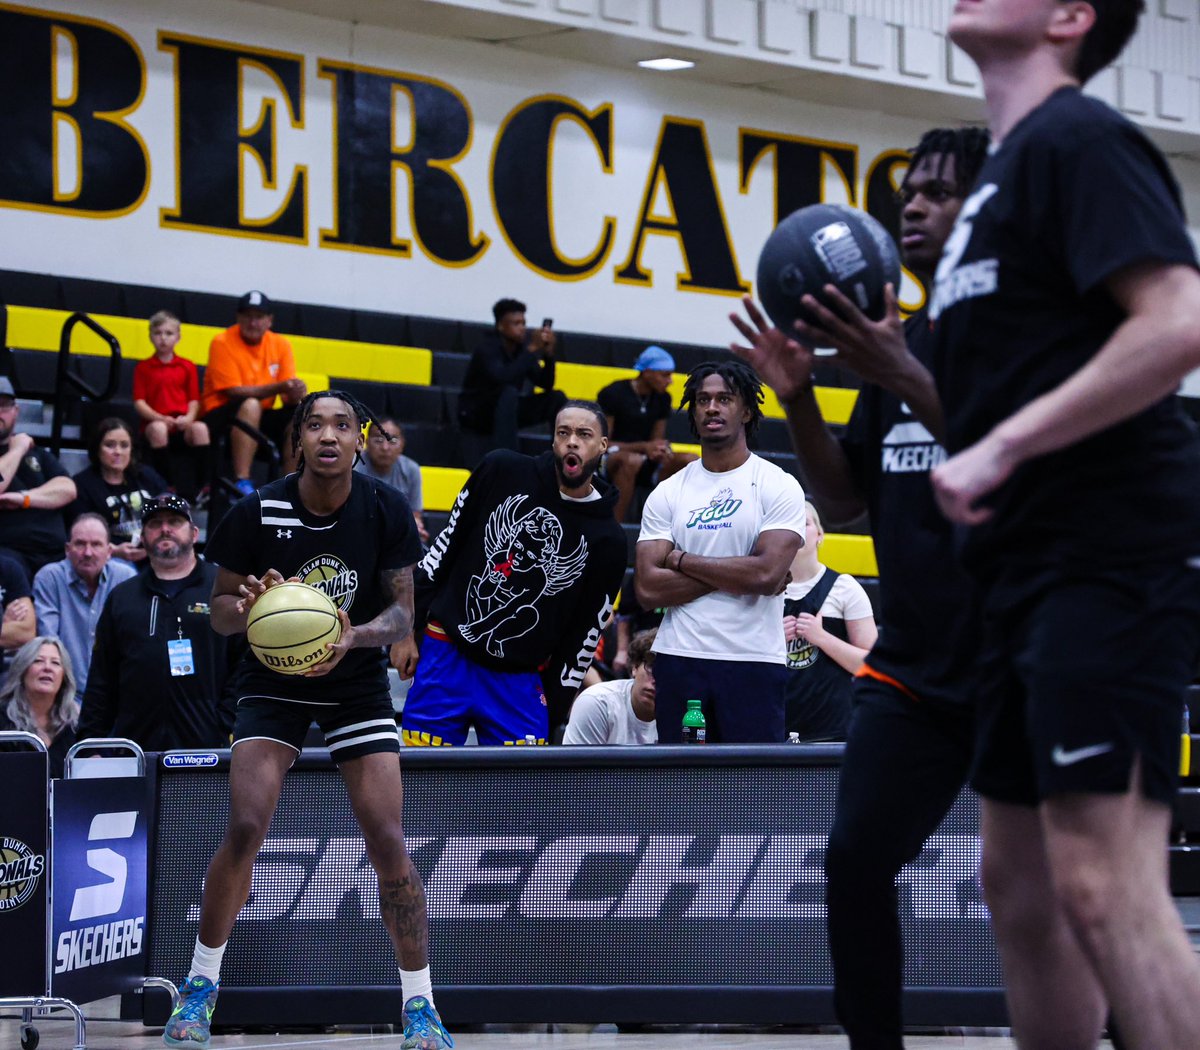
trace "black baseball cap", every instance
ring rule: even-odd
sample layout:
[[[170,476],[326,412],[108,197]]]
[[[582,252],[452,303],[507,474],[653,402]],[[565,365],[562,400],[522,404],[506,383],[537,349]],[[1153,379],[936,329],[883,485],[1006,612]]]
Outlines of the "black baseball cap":
[[[11,381],[8,376],[0,376],[0,398],[7,398],[15,400],[15,392]]]
[[[255,289],[242,295],[238,302],[237,311],[240,312],[251,309],[260,311],[267,314],[273,313],[273,306],[268,296],[262,292]]]
[[[167,493],[157,497],[152,497],[144,501],[141,513],[141,522],[144,526],[156,513],[173,513],[181,515],[194,525],[191,506],[185,498],[171,493]]]

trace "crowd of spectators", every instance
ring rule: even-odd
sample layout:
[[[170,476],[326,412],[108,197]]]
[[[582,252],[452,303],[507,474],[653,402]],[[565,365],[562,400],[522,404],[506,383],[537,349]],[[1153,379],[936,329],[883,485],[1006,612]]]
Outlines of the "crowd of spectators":
[[[85,437],[88,465],[73,475],[18,425],[18,407],[11,381],[0,376],[0,671],[9,663],[0,710],[8,725],[38,731],[60,758],[75,737],[126,736],[150,750],[224,745],[230,730],[241,644],[229,644],[207,624],[214,568],[202,559],[203,533],[195,518],[221,473],[243,494],[252,492],[261,434],[274,444],[281,471],[291,467],[290,413],[305,391],[288,338],[273,331],[274,308],[267,294],[251,290],[237,301],[234,324],[214,337],[204,372],[176,351],[182,328],[176,315],[162,310],[148,320],[149,354],[133,369],[132,414],[103,417]],[[789,671],[787,687],[787,728],[805,739],[835,739],[844,733],[850,675],[875,636],[868,598],[853,578],[828,571],[817,562],[820,521],[809,504],[810,546],[797,553],[786,592],[785,630]],[[458,402],[460,426],[478,441],[472,455],[518,446],[518,429],[552,425],[568,398],[554,386],[557,339],[550,319],[530,329],[522,302],[506,297],[493,306],[494,328],[470,356]],[[594,469],[618,523],[639,524],[639,500],[698,458],[666,440],[676,362],[666,349],[651,344],[630,363],[635,375],[606,385],[596,397],[608,428],[608,447]],[[665,610],[640,603],[631,575],[575,703],[555,712],[565,743],[656,743],[654,641]],[[369,427],[356,469],[400,490],[412,509],[420,537],[427,550],[433,539],[425,518],[420,465],[407,455],[403,418],[381,413]]]

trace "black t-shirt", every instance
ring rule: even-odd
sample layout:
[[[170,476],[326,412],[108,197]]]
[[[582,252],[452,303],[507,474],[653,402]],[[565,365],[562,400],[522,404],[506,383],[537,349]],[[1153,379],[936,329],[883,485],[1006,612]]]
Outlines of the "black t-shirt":
[[[638,395],[634,389],[632,380],[618,380],[603,388],[597,396],[597,400],[606,415],[613,417],[614,423],[609,442],[640,442],[649,440],[655,423],[669,418],[672,408],[671,397],[665,392],[652,392],[644,398]]]
[[[99,513],[108,524],[112,543],[130,542],[141,534],[140,522],[142,505],[146,499],[162,494],[169,488],[168,483],[152,468],[142,465],[128,482],[113,484],[106,481],[94,466],[89,466],[74,476],[78,497],[67,509],[67,521],[71,522],[83,512]]]
[[[1140,131],[1106,105],[1065,87],[1024,118],[986,163],[945,247],[931,304],[935,338],[934,369],[947,420],[948,448],[955,453],[978,441],[1004,419],[1080,370],[1104,345],[1125,316],[1105,288],[1105,280],[1127,267],[1146,262],[1195,265],[1194,251],[1185,230],[1179,192],[1164,159]],[[1026,463],[986,503],[996,511],[990,521],[967,532],[964,553],[969,569],[991,584],[1002,571],[1012,579],[1095,564],[1117,565],[1179,559],[1200,551],[1200,439],[1173,396],[1070,447]],[[1153,345],[1138,350],[1151,356]]]
[[[868,506],[880,579],[880,634],[866,661],[871,667],[899,681],[922,700],[961,703],[970,701],[970,673],[976,651],[977,623],[971,612],[973,584],[956,559],[953,527],[937,507],[928,473],[946,458],[945,450],[899,398],[872,384],[864,384],[841,443]],[[918,361],[929,368],[932,341],[927,316],[918,313],[907,321],[905,331],[908,347]]]
[[[356,626],[372,621],[392,600],[381,588],[381,573],[413,565],[423,554],[411,510],[399,491],[360,472],[353,472],[350,496],[337,513],[324,518],[312,514],[301,504],[296,473],[271,483],[234,505],[207,542],[206,559],[237,574],[261,576],[272,567],[286,578],[297,577],[325,592]],[[385,650],[380,647],[352,649],[328,675],[316,678],[283,675],[265,668],[248,650],[243,660],[238,693],[326,703],[339,701],[371,691],[387,693]]]
[[[66,534],[62,511],[31,508],[0,512],[0,546],[18,552],[37,568],[52,560],[58,560],[63,557]],[[69,476],[67,472],[53,455],[45,449],[35,446],[23,457],[17,472],[8,487],[9,492],[18,492],[40,487],[52,478]],[[0,455],[8,449],[6,443],[0,447]]]

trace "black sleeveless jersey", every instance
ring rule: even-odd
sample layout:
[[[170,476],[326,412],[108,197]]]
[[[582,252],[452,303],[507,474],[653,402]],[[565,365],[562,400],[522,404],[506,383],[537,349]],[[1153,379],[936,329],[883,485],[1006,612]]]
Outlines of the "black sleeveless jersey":
[[[297,577],[325,592],[356,626],[372,621],[391,601],[381,586],[381,573],[415,564],[421,556],[421,546],[410,507],[399,491],[360,472],[353,472],[349,500],[333,515],[320,518],[304,508],[299,498],[297,473],[271,483],[235,504],[210,537],[204,556],[210,561],[239,575],[261,576],[273,567],[286,578]],[[385,651],[381,647],[353,649],[329,675],[315,678],[279,674],[266,668],[248,651],[242,661],[239,696],[267,696],[287,700],[329,703],[370,692],[387,692]]]

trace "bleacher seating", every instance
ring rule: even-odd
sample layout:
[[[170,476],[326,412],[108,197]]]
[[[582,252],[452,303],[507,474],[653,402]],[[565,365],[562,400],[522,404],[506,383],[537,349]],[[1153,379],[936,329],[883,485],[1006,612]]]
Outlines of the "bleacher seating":
[[[432,531],[444,520],[466,476],[457,441],[457,400],[470,352],[490,326],[472,321],[409,316],[308,304],[276,304],[275,329],[289,336],[295,351],[298,371],[314,386],[344,388],[377,412],[397,416],[405,426],[408,454],[423,466],[427,517]],[[211,338],[232,322],[233,296],[121,286],[0,271],[0,298],[7,302],[9,362],[17,391],[44,397],[53,392],[57,351],[63,322],[72,310],[85,311],[116,336],[123,350],[120,393],[130,408],[133,365],[151,352],[144,318],[158,308],[170,308],[184,321],[179,352],[196,363],[202,376]],[[572,397],[594,399],[604,384],[636,374],[629,366],[649,341],[660,342],[674,355],[678,368],[670,394],[679,403],[686,371],[704,360],[731,356],[725,349],[563,330],[560,337],[556,386]],[[829,566],[869,580],[877,574],[871,540],[865,535],[828,535],[822,554]],[[797,472],[781,405],[767,390],[765,417],[753,443],[755,451],[790,471]],[[847,421],[858,391],[838,369],[823,364],[819,374],[834,385],[817,387],[818,400],[829,423],[839,426]],[[72,344],[72,366],[99,384],[107,367],[108,345],[88,330],[77,326]],[[668,423],[668,438],[677,445],[699,452],[685,416],[677,412]],[[522,434],[522,451],[535,453],[550,447],[545,430]],[[75,444],[81,444],[83,415],[77,403],[68,414]],[[88,419],[111,408],[123,414],[124,405],[89,406]],[[630,562],[637,528],[631,526]]]

